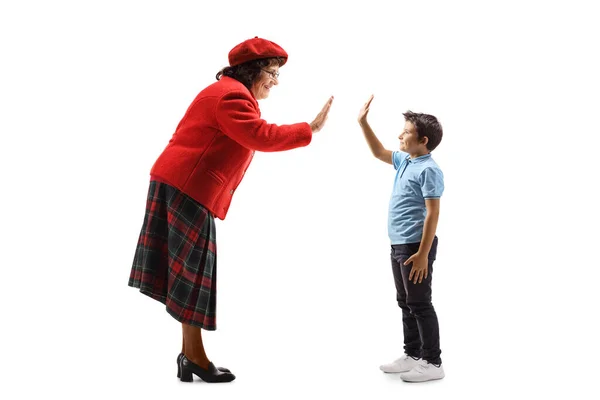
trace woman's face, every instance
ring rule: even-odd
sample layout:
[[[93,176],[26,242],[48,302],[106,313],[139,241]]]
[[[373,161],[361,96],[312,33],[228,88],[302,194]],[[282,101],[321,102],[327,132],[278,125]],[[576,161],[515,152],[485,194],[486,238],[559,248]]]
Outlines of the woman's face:
[[[269,96],[270,90],[273,86],[278,84],[279,68],[277,65],[270,65],[272,66],[263,67],[259,75],[256,80],[253,84],[251,90],[255,98],[258,100],[266,99]]]

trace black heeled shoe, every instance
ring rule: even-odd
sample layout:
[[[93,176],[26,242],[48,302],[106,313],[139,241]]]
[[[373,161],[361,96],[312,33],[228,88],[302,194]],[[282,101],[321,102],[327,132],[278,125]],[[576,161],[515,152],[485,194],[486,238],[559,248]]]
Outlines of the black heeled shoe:
[[[181,368],[180,364],[181,360],[184,355],[183,353],[180,353],[177,358],[177,378],[180,378],[181,376]],[[231,372],[229,369],[222,367],[217,367],[218,370],[224,372],[230,373]]]
[[[210,383],[224,383],[233,381],[236,377],[230,372],[224,372],[217,369],[211,361],[210,361],[207,369],[202,368],[192,362],[183,354],[180,364],[181,369],[180,380],[183,382],[193,382],[193,375],[196,375],[204,381]]]

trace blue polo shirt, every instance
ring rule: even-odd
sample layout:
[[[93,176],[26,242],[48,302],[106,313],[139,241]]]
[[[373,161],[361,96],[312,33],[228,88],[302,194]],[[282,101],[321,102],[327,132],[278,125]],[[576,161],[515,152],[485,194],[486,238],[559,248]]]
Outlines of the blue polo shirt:
[[[443,174],[441,170],[429,154],[411,159],[409,154],[399,151],[394,151],[392,155],[393,165],[397,172],[389,205],[388,234],[392,244],[403,244],[421,242],[426,212],[425,199],[440,198],[444,189]]]

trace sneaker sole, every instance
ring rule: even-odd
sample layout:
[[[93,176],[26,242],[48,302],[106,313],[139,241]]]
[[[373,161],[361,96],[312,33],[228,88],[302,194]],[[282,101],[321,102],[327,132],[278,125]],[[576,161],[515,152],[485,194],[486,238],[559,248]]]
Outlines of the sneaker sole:
[[[406,370],[398,371],[390,371],[380,368],[381,371],[388,374],[396,374],[408,372],[410,371],[410,369]]]
[[[382,365],[378,368],[385,373],[403,373],[408,372],[413,368],[417,365],[415,365],[411,366],[411,367],[400,370],[392,370],[390,365],[394,365],[392,364],[385,364],[387,365]],[[400,367],[396,366],[394,367],[398,368]]]
[[[420,383],[437,380],[441,380],[441,379],[445,378],[445,374],[444,376],[433,378],[428,379],[424,380],[406,380],[406,379],[401,377],[401,380],[408,383]]]

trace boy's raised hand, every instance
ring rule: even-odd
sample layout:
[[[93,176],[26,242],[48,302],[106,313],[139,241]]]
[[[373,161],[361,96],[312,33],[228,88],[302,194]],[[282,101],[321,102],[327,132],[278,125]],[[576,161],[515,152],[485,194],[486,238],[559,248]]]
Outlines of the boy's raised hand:
[[[374,97],[374,95],[371,95],[367,102],[364,105],[361,109],[359,113],[358,120],[359,123],[365,122],[369,111],[370,104]]]

